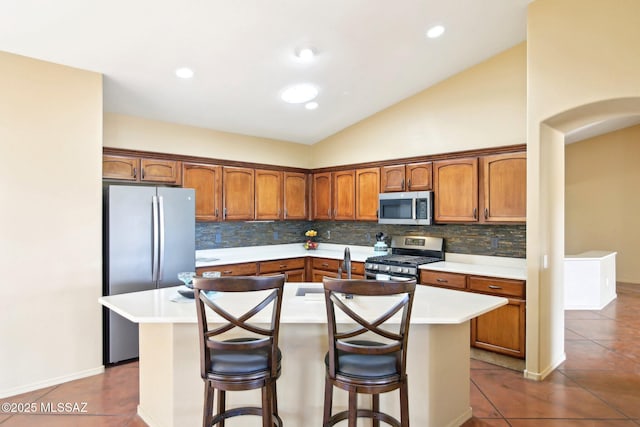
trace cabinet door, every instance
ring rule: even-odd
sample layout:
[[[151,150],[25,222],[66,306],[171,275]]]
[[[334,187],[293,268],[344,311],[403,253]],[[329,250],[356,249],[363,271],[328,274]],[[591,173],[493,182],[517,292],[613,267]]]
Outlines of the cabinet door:
[[[418,163],[407,164],[405,168],[406,170],[406,191],[428,191],[433,189],[432,180],[432,162],[422,162]]]
[[[330,172],[318,173],[313,175],[313,219],[332,219],[332,177]]]
[[[308,218],[307,203],[307,175],[303,173],[284,172],[283,178],[284,180],[284,219],[289,220],[304,220]]]
[[[355,220],[355,170],[348,170],[346,171],[332,172],[333,184],[333,205],[334,213],[333,218],[336,220]]]
[[[513,299],[506,305],[473,319],[471,323],[471,344],[475,347],[519,358],[525,358],[525,301],[521,300]]]
[[[283,202],[282,193],[282,171],[264,170],[255,169],[255,219],[260,220],[277,220],[282,218],[282,206]]]
[[[526,153],[510,153],[497,155],[481,157],[480,178],[481,185],[480,192],[481,221],[486,222],[510,223],[526,221]]]
[[[220,166],[201,164],[183,163],[183,187],[195,189],[196,207],[196,220],[201,221],[217,221],[221,220],[222,191],[222,167]]]
[[[145,182],[151,182],[173,184],[180,184],[181,180],[181,163],[173,160],[165,160],[146,158],[141,158],[141,166],[140,181]]]
[[[428,270],[420,270],[420,283],[424,285],[435,286],[456,289],[466,289],[466,283],[467,279],[465,274],[453,273]]]
[[[390,192],[398,192],[405,191],[405,164],[401,165],[397,165],[385,166],[381,168],[381,182],[380,186],[383,193]]]
[[[254,169],[235,167],[223,167],[223,216],[224,220],[254,220]]]
[[[368,168],[366,169],[359,169],[355,171],[356,187],[356,220],[362,220],[377,221],[378,215],[378,197],[380,190],[380,168]]]
[[[434,162],[433,167],[435,200],[434,201],[435,221],[440,223],[473,222],[478,222],[478,158],[466,158]]]
[[[103,168],[102,175],[103,179],[112,179],[136,181],[139,179],[140,165],[140,159],[136,157],[109,155],[103,155]]]

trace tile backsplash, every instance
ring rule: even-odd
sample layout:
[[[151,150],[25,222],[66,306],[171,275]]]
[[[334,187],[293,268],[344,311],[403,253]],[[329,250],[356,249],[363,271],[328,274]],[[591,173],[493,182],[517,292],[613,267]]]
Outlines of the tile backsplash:
[[[376,233],[382,232],[387,236],[412,234],[445,238],[445,251],[452,253],[524,258],[526,254],[526,225],[493,225],[449,224],[425,226],[385,225],[369,222],[345,221],[253,221],[245,222],[196,223],[196,250],[253,246],[302,242],[306,240],[304,234],[306,230],[313,229],[319,231],[316,241],[340,244],[349,244],[363,246],[374,246]]]

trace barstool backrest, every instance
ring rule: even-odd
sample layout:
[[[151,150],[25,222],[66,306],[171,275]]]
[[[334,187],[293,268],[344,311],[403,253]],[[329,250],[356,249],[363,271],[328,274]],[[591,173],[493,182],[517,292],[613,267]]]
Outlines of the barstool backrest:
[[[410,319],[416,283],[415,280],[405,281],[342,279],[323,278],[328,324],[329,343],[328,362],[328,372],[330,377],[334,379],[338,370],[338,351],[356,354],[396,354],[396,372],[404,377],[406,369],[406,352]],[[376,313],[374,318],[367,318],[368,306],[367,301],[372,306],[370,297],[386,298],[389,308],[381,313]],[[347,329],[338,327],[335,316],[340,311],[348,317],[349,323]],[[364,338],[372,335],[379,346],[360,345],[358,338]],[[344,295],[353,296],[353,299],[347,299]]]
[[[200,346],[201,375],[205,379],[210,363],[212,350],[235,350],[240,351],[266,348],[269,352],[269,366],[273,377],[277,376],[277,358],[280,317],[285,275],[273,276],[241,276],[206,278],[196,276],[193,280],[194,293],[197,311]],[[241,313],[231,313],[228,307],[224,308],[224,293],[244,293],[264,291],[270,291],[264,298]],[[267,322],[254,323],[250,322],[256,315],[267,309],[271,309],[270,315]],[[224,339],[225,335],[231,331],[235,334],[239,333],[256,338],[251,340],[241,339]],[[208,316],[206,307],[210,308],[218,317]],[[217,292],[210,297],[208,296],[210,291]],[[215,329],[210,329],[211,324],[215,324]]]

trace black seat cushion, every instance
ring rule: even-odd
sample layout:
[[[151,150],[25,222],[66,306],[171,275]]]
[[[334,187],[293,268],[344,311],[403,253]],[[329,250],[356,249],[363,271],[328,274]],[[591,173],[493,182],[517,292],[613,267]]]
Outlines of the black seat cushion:
[[[396,363],[396,354],[394,353],[375,355],[356,354],[338,350],[338,364],[336,369],[340,374],[353,377],[364,378],[374,378],[391,376],[398,374]],[[384,344],[378,342],[361,340],[347,341],[353,344],[365,346],[381,346]],[[325,358],[325,363],[328,367],[329,359],[328,352]]]
[[[257,373],[268,369],[268,360],[269,352],[267,348],[262,348],[251,350],[212,350],[211,357],[210,372],[215,374],[224,375],[237,375]],[[228,341],[232,342],[243,341],[252,341],[256,338],[248,338],[246,339],[233,339]],[[278,348],[277,355],[277,363],[279,364],[281,360],[281,352]]]

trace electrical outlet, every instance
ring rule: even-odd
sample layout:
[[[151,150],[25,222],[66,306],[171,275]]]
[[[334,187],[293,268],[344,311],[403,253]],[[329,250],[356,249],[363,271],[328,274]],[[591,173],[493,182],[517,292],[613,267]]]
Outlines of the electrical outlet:
[[[492,249],[496,249],[498,248],[499,240],[497,237],[492,237],[491,240],[491,247]]]
[[[331,238],[331,231],[329,230],[327,230],[326,236],[327,234],[327,239],[330,240]]]
[[[274,231],[273,234],[273,240],[278,240],[279,238],[278,231]]]
[[[221,243],[222,239],[221,238],[221,234],[222,233],[219,232],[215,233],[215,243]]]
[[[365,235],[366,241],[369,242],[371,241],[371,235],[368,231]]]

